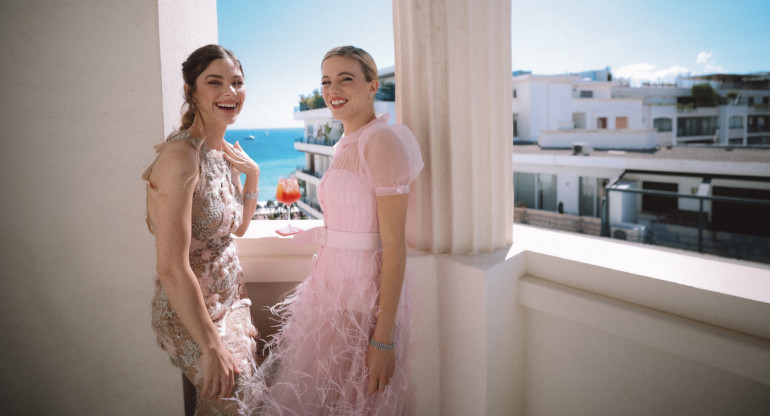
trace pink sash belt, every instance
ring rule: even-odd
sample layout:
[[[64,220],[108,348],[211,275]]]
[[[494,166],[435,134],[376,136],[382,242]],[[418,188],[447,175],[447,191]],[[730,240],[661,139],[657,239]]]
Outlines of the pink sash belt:
[[[322,226],[306,230],[294,236],[292,240],[293,245],[301,245],[316,242],[323,246],[347,250],[372,251],[381,249],[381,242],[379,233],[348,232],[332,230]]]

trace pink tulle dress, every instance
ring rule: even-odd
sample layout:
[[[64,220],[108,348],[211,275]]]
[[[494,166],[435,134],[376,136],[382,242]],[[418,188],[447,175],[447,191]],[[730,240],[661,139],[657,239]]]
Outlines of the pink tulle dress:
[[[325,227],[310,230],[295,237],[299,241],[313,239],[322,243],[310,274],[284,301],[272,308],[281,320],[281,329],[269,342],[270,354],[260,369],[265,378],[266,387],[258,414],[303,415],[399,415],[404,413],[407,388],[408,356],[407,340],[408,316],[404,305],[409,293],[402,293],[397,317],[395,338],[396,368],[394,377],[384,392],[365,396],[368,381],[365,359],[367,349],[376,324],[381,262],[376,203],[376,196],[405,194],[423,166],[419,148],[413,134],[403,125],[388,126],[386,115],[372,121],[354,133],[341,139],[336,146],[332,163],[321,180],[319,192]]]

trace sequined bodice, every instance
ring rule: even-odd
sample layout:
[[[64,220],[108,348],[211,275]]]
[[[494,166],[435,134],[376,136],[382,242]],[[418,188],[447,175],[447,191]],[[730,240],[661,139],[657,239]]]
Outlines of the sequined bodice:
[[[194,191],[192,204],[191,235],[189,254],[190,265],[200,284],[203,296],[212,319],[217,319],[239,299],[238,292],[242,284],[241,269],[238,261],[235,243],[231,235],[239,226],[242,220],[243,202],[239,188],[236,184],[237,174],[223,156],[223,151],[209,149],[205,144],[201,144],[198,151],[199,171],[199,178]],[[198,140],[185,131],[171,137],[167,142],[184,141],[197,148]]]

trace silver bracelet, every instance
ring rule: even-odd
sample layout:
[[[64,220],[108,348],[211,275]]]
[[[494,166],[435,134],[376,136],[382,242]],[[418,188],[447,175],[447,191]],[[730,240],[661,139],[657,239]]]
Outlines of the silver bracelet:
[[[390,351],[394,350],[395,346],[395,343],[391,344],[386,344],[378,342],[372,338],[370,341],[370,345],[371,345],[380,350],[385,351]]]
[[[248,193],[243,193],[243,199],[250,200],[252,200],[257,199],[257,198],[259,194],[259,190],[257,189],[256,191]]]

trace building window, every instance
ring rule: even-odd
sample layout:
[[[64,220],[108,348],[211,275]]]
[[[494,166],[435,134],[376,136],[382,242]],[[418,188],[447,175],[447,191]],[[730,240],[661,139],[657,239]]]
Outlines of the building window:
[[[307,125],[307,138],[312,138],[313,136],[313,125]]]
[[[530,173],[514,172],[514,202],[516,207],[532,208],[536,208],[536,197],[535,199],[536,192],[535,188],[536,188],[535,174]]]
[[[556,180],[556,175],[546,174],[539,174],[516,172],[514,175],[514,196],[515,206],[557,212]]]
[[[538,209],[547,211],[556,212],[557,210],[557,179],[556,175],[546,174],[538,174]]]
[[[580,185],[579,216],[601,217],[601,202],[605,195],[605,189],[609,181],[609,179],[589,177],[580,177]]]
[[[670,118],[660,117],[662,118],[655,118],[653,121],[653,127],[659,132],[672,132],[672,119]]]
[[[593,96],[593,91],[587,90],[583,90],[579,91],[579,97],[582,98],[592,98]]]
[[[741,116],[731,116],[729,119],[729,127],[730,129],[743,128],[743,117]]]
[[[678,210],[678,198],[675,196],[667,196],[642,194],[642,211],[657,214],[665,214]],[[678,191],[678,184],[674,183],[643,181],[642,184],[642,188],[646,190],[663,191],[677,193]]]
[[[517,98],[517,91],[515,88],[513,91],[513,98]]]
[[[748,125],[747,129],[749,133],[770,132],[770,116],[748,116]]]
[[[748,104],[749,106],[753,106],[754,104],[754,97],[748,97]]]
[[[756,136],[748,137],[747,140],[747,144],[750,145],[770,145],[770,135],[767,135],[763,136]]]
[[[516,119],[514,119],[513,122],[513,133],[514,137],[518,137],[518,124]]]
[[[583,112],[575,112],[577,113],[573,113],[572,117],[573,121],[573,128],[576,129],[586,129],[586,114]]]
[[[628,118],[626,117],[616,117],[616,129],[627,129],[628,127]]]
[[[597,118],[597,128],[600,129],[606,129],[607,127],[607,118],[605,117],[601,117]]]
[[[739,203],[724,201],[712,201],[712,225],[715,230],[735,233],[770,237],[770,221],[767,221],[767,206],[763,205]],[[714,186],[712,195],[739,198],[745,198],[759,200],[770,201],[770,190],[764,189],[755,189],[732,187],[724,187]]]
[[[677,137],[700,136],[713,136],[716,132],[718,128],[718,117],[679,117],[677,125]]]

